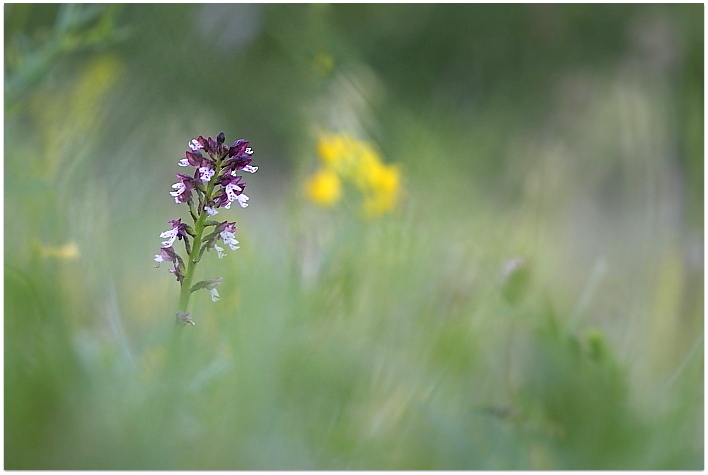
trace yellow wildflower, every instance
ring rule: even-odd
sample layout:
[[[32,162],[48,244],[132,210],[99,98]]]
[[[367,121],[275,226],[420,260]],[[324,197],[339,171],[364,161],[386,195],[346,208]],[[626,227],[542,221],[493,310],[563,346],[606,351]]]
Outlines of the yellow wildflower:
[[[340,200],[342,193],[342,184],[337,174],[330,170],[325,169],[318,172],[309,178],[305,186],[306,193],[310,200],[319,205],[327,207],[331,207]]]
[[[400,175],[398,167],[394,165],[384,165],[379,163],[368,170],[367,177],[368,183],[374,192],[388,194],[395,194],[399,187],[400,179]]]
[[[340,200],[342,193],[342,182],[354,183],[362,194],[365,215],[371,217],[393,210],[397,205],[400,186],[400,172],[397,166],[384,164],[378,152],[370,144],[358,140],[345,133],[340,134],[324,134],[320,136],[317,146],[317,151],[324,167],[310,178],[306,184],[306,192],[311,201],[322,206],[332,206]]]
[[[326,166],[337,167],[338,164],[348,152],[347,147],[350,143],[349,137],[343,134],[328,134],[320,137],[317,147],[319,156]]]
[[[387,166],[379,163],[370,168],[366,176],[369,192],[365,194],[364,211],[367,216],[374,216],[386,213],[395,209],[398,199],[398,193],[400,186],[400,175],[399,168],[394,165]]]

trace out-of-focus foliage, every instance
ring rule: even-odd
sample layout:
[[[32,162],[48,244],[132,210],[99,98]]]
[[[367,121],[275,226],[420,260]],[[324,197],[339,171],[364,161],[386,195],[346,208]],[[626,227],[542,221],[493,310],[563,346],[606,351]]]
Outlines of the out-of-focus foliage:
[[[701,469],[703,464],[703,5],[364,5],[188,4],[74,5],[14,4],[5,6],[5,460],[7,469]],[[170,274],[151,268],[167,220],[179,218],[169,191],[190,138],[222,132],[250,140],[260,170],[248,180],[249,208],[222,211],[237,222],[240,247],[228,261],[204,257],[205,277],[223,276],[217,303],[202,291],[192,298],[196,327],[172,328],[178,290]],[[361,212],[369,199],[376,219]]]
[[[126,27],[116,28],[116,20],[122,8],[118,5],[87,5],[65,4],[49,6],[40,11],[28,4],[7,4],[4,11],[12,21],[6,22],[5,39],[5,95],[6,107],[11,111],[17,100],[30,88],[42,83],[59,58],[81,51],[103,50],[127,37],[128,31]]]

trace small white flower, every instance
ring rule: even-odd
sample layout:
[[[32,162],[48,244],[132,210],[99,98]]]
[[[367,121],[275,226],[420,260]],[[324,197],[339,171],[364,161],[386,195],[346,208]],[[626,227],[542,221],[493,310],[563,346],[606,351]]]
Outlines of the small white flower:
[[[208,206],[205,206],[204,208],[208,215],[211,216],[218,214],[218,210],[217,212],[216,209],[213,208]]]
[[[248,196],[244,194],[241,194],[237,196],[237,200],[240,205],[242,208],[246,208],[248,205],[247,200],[248,202],[249,198]]]
[[[250,173],[255,173],[258,169],[257,165],[256,167],[248,165],[246,165],[241,169],[244,171]]]
[[[176,183],[172,185],[172,188],[176,190],[171,192],[170,191],[170,195],[176,197],[183,193],[186,189],[186,185],[183,183]]]
[[[225,255],[223,248],[217,245],[214,245],[215,250],[216,248],[218,258],[223,258]]]
[[[203,182],[208,182],[215,173],[215,172],[216,171],[209,167],[200,167],[199,170],[199,180]]]
[[[219,295],[217,290],[215,289],[217,288],[212,288],[210,291],[212,301],[215,302],[219,300]]]
[[[175,184],[171,186],[176,190],[169,193],[173,196],[176,203],[180,203],[180,199],[179,196],[187,190],[186,185],[182,183],[175,183]]]
[[[196,151],[204,148],[203,147],[196,139],[194,139],[189,142],[189,147],[192,151]]]
[[[236,184],[230,183],[225,187],[225,190],[226,194],[229,201],[230,202],[238,199],[237,192],[238,192],[242,191],[242,187]]]
[[[167,240],[162,242],[162,247],[168,247],[172,246],[178,234],[178,230],[177,228],[173,228],[173,229],[168,230],[160,234],[160,237],[165,238],[167,238]]]
[[[223,241],[232,249],[230,250],[235,250],[239,249],[239,240],[238,242],[235,238],[235,234],[227,231],[223,231],[220,233],[220,237],[221,235]]]
[[[247,147],[245,151],[245,153],[249,154],[249,155],[253,154],[253,151],[251,147]]]
[[[189,166],[189,163],[187,159],[185,158],[178,162],[178,165],[182,167],[186,167]]]
[[[154,261],[158,262],[166,262],[159,253],[155,257]]]
[[[216,302],[219,300],[219,296],[218,292],[215,287],[221,284],[222,280],[221,276],[210,280],[201,282],[197,284],[198,288],[205,288],[209,290],[211,295],[212,301]]]

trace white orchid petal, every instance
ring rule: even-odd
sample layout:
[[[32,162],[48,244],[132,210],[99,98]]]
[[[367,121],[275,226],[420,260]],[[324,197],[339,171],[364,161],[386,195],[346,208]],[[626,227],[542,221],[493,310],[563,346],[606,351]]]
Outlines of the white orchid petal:
[[[168,247],[172,246],[178,234],[178,230],[175,228],[168,230],[160,234],[160,237],[165,238],[167,238],[167,240],[162,242],[162,247]]]
[[[210,291],[211,297],[213,302],[215,302],[219,300],[219,295],[217,290],[215,289],[217,288],[212,288]]]
[[[247,201],[249,200],[249,197],[243,194],[242,194],[237,197],[237,200],[242,208],[246,208],[248,205]]]
[[[204,182],[208,182],[215,173],[215,172],[216,171],[209,167],[200,167],[199,170],[199,177],[200,181]]]

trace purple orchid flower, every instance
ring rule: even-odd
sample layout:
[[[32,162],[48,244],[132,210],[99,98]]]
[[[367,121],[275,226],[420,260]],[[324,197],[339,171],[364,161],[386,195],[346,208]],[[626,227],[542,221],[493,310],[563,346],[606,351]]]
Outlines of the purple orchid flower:
[[[176,190],[169,193],[174,197],[176,203],[183,203],[187,202],[191,200],[192,194],[192,190],[194,190],[196,186],[195,179],[189,176],[181,174],[177,174],[176,176],[179,180],[179,182],[174,184],[172,187]]]
[[[240,139],[226,146],[223,131],[214,138],[199,136],[189,141],[184,157],[177,162],[180,167],[193,167],[193,174],[176,174],[178,182],[173,185],[170,194],[177,203],[187,203],[193,222],[192,228],[180,219],[169,221],[171,228],[161,233],[162,247],[154,259],[158,268],[161,262],[170,262],[175,265],[168,271],[175,275],[181,286],[177,322],[194,324],[187,311],[190,294],[196,290],[204,288],[210,291],[213,302],[220,298],[215,287],[221,283],[221,278],[211,279],[192,285],[195,269],[205,251],[215,249],[219,258],[224,256],[224,249],[217,244],[220,240],[232,250],[240,249],[235,236],[236,223],[226,221],[220,222],[211,220],[219,208],[230,209],[231,203],[238,202],[241,207],[247,207],[249,198],[243,193],[246,186],[238,172],[255,173],[259,168],[251,165],[253,151],[248,141]],[[183,240],[188,258],[183,260],[173,247],[176,240]]]

